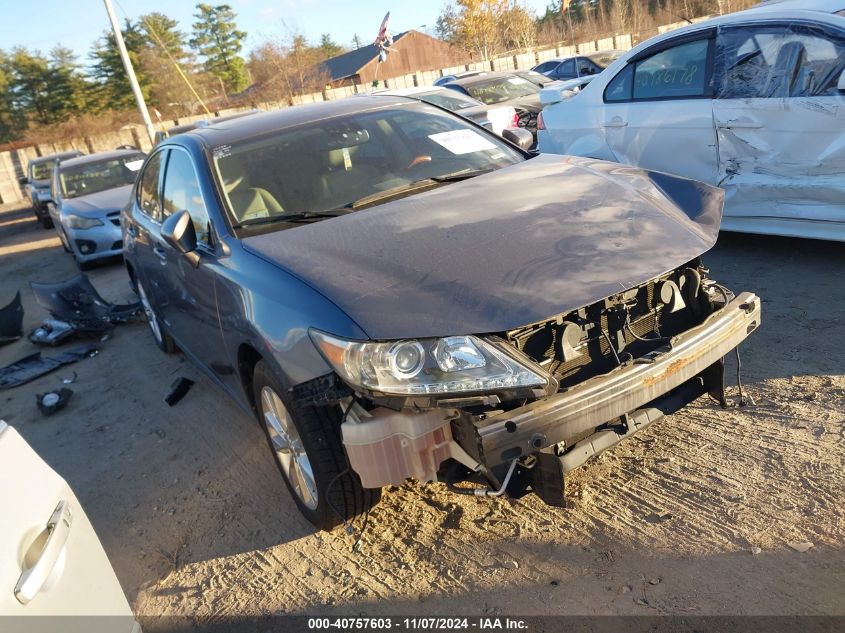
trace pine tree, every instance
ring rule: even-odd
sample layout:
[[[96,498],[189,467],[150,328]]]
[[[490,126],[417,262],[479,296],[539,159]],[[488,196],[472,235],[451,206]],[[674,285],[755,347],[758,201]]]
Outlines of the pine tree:
[[[194,16],[197,20],[193,25],[193,36],[189,42],[205,59],[205,69],[221,81],[227,92],[238,92],[244,89],[248,83],[245,62],[239,55],[246,33],[237,29],[235,21],[236,15],[230,6],[225,4],[214,6],[201,3],[196,5],[199,12]]]

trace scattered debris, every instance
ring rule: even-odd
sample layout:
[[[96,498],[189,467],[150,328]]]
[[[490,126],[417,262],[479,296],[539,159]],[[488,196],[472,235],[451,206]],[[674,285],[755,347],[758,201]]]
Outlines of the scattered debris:
[[[21,338],[23,333],[22,328],[24,311],[22,306],[20,292],[18,291],[12,301],[8,304],[0,309],[0,345],[4,345],[15,341]]]
[[[64,321],[47,317],[42,324],[42,325],[31,332],[28,337],[31,342],[44,345],[57,346],[77,333],[73,325]]]
[[[64,365],[76,362],[84,358],[93,356],[98,353],[97,345],[85,345],[64,352],[55,356],[47,357],[42,357],[40,352],[36,352],[0,369],[0,390],[11,388],[27,383]]]
[[[645,519],[648,523],[655,524],[661,523],[665,521],[670,520],[674,516],[669,512],[662,512],[660,513],[652,513],[645,517]]]
[[[760,554],[762,550],[759,546],[753,546],[749,549],[752,555],[756,555]]]
[[[619,593],[621,594],[625,594],[629,593],[633,591],[633,588],[629,585],[622,585],[624,586],[620,587]]]
[[[644,597],[637,598],[636,603],[636,604],[644,606],[649,606],[650,604],[648,600]]]
[[[195,382],[185,377],[179,377],[171,385],[169,393],[165,397],[163,401],[172,407],[182,399],[188,392]]]
[[[71,384],[75,382],[77,378],[77,374],[74,370],[71,377],[68,377],[62,378],[62,383],[65,384]]]
[[[78,332],[100,332],[108,330],[116,324],[127,322],[142,310],[140,302],[128,304],[112,304],[105,301],[98,293],[86,275],[81,274],[69,280],[57,283],[29,283],[37,303],[44,308],[56,319],[71,324]]]
[[[64,408],[70,399],[74,392],[68,388],[63,388],[57,391],[53,391],[42,394],[36,396],[38,406],[43,415],[49,416]]]
[[[558,587],[560,585],[560,581],[558,580],[552,580],[551,582],[550,580],[550,585],[554,587]]]
[[[657,585],[661,583],[662,579],[660,577],[656,577],[649,580],[649,584],[653,585]]]
[[[815,545],[810,542],[788,542],[787,545],[794,550],[800,553],[805,553]]]

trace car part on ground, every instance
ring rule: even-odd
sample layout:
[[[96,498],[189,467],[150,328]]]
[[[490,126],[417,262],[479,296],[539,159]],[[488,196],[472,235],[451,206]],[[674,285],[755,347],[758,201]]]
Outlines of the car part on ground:
[[[57,391],[50,391],[36,396],[36,402],[39,409],[44,416],[49,416],[64,408],[66,406],[74,392],[67,388],[62,388]]]
[[[18,291],[12,301],[8,304],[0,308],[0,346],[13,342],[21,338],[23,334],[22,328],[24,311],[22,305],[20,292]]]
[[[76,328],[70,323],[56,319],[48,318],[43,321],[42,325],[36,328],[30,333],[28,337],[31,342],[41,345],[56,346],[74,336],[77,332]]]
[[[36,352],[0,369],[0,390],[20,386],[65,365],[74,363],[85,358],[95,356],[99,349],[99,345],[93,344],[78,347],[50,357],[42,357],[40,352]]]
[[[69,324],[79,332],[99,332],[111,329],[115,325],[127,322],[140,313],[142,307],[141,302],[126,304],[113,304],[106,301],[101,297],[86,275],[82,273],[66,281],[55,283],[41,283],[31,282],[30,286],[37,304],[48,311],[56,320]]]
[[[185,377],[178,377],[172,384],[167,394],[164,398],[164,402],[171,407],[178,403],[188,392],[195,383],[191,380]]]
[[[260,420],[278,467],[302,513],[318,527],[329,528],[368,513],[382,486],[399,484],[407,477],[445,482],[459,494],[518,497],[532,491],[552,505],[564,505],[564,474],[593,455],[707,393],[725,405],[723,356],[760,326],[760,300],[751,293],[734,294],[713,280],[699,258],[717,241],[723,192],[700,182],[597,160],[528,153],[454,115],[424,103],[387,96],[364,96],[249,117],[229,125],[192,131],[163,142],[147,160],[123,218],[127,268],[148,308],[157,342],[168,336],[217,383]],[[169,203],[176,198],[195,202],[187,209]]]

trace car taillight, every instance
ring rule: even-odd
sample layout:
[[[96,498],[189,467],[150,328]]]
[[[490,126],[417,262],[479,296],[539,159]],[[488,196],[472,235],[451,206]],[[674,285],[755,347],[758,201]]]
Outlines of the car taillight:
[[[519,127],[519,116],[515,111],[509,126],[507,127]]]
[[[537,130],[544,130],[546,129],[543,118],[542,112],[538,114],[537,121]]]

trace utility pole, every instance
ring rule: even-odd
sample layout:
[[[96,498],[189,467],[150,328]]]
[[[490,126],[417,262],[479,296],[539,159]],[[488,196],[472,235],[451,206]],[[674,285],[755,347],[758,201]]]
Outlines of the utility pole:
[[[110,0],[104,0],[104,2],[123,63],[140,113],[147,131],[151,145],[154,145],[155,133],[155,129],[150,118],[145,102],[127,51],[120,27],[115,14]]]

